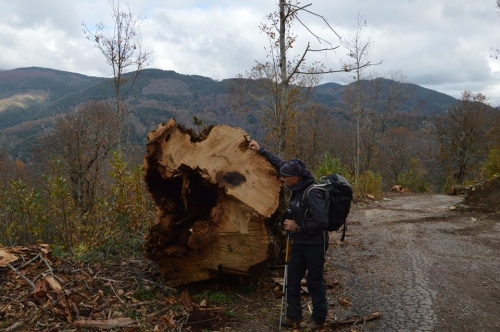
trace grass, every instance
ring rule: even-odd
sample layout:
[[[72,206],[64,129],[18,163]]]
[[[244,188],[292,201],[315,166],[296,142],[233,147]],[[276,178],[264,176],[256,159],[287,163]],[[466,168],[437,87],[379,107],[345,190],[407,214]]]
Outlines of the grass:
[[[221,305],[228,304],[232,304],[233,302],[232,298],[229,296],[223,293],[208,290],[206,291],[201,292],[203,293],[195,294],[193,297],[198,303],[205,299],[211,304]]]
[[[159,294],[161,294],[155,287],[151,287],[143,284],[140,284],[138,289],[134,292],[134,298],[141,301],[149,301],[157,299]]]

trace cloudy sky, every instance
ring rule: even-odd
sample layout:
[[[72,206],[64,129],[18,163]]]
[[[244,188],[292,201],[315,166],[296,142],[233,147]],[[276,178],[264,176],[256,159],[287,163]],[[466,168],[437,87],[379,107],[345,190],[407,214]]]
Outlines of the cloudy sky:
[[[459,98],[464,90],[483,94],[495,105],[500,104],[500,61],[490,57],[495,54],[492,49],[500,48],[500,17],[495,0],[302,0],[302,5],[313,3],[308,9],[324,17],[340,36],[347,38],[356,24],[359,13],[368,21],[363,33],[364,40],[371,40],[370,58],[374,63],[383,60],[383,64],[369,69],[382,76],[400,71],[407,81]],[[122,8],[129,7],[132,13],[144,17],[142,30],[142,48],[153,52],[154,60],[150,67],[175,71],[182,74],[196,74],[219,80],[234,77],[252,68],[256,61],[266,61],[267,38],[258,30],[261,23],[268,23],[266,15],[278,9],[278,0],[121,0]],[[96,23],[103,22],[106,27],[113,27],[109,0],[1,0],[0,5],[0,68],[5,70],[23,67],[37,66],[103,77],[112,74],[104,58],[85,37],[82,31],[82,22],[92,29]],[[304,13],[299,17],[313,32],[335,46],[339,45],[339,39],[319,17]],[[347,50],[340,46],[336,51],[309,56],[308,60],[320,60],[329,68],[338,69],[342,61],[347,61]],[[294,50],[296,55],[301,54],[309,41],[313,48],[327,47],[325,43],[319,45],[313,36],[296,23],[292,31],[299,36]],[[348,74],[331,74],[323,77],[322,83],[333,82],[345,84],[352,80]]]

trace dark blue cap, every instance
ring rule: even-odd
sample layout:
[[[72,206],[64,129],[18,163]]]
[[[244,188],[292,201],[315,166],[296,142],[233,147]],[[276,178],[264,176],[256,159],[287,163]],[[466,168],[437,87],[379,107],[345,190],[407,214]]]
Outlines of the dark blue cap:
[[[281,175],[286,176],[294,176],[301,177],[305,174],[306,170],[306,166],[304,162],[298,158],[294,158],[287,162],[281,167],[279,171]]]

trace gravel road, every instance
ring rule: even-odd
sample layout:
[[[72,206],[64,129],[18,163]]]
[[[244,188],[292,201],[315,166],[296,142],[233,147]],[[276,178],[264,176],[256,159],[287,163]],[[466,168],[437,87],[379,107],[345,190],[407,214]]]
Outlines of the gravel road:
[[[400,332],[447,331],[500,331],[500,223],[497,217],[470,212],[450,210],[452,206],[461,201],[461,197],[441,195],[395,195],[381,201],[362,206],[355,206],[350,216],[347,239],[342,245],[336,240],[341,236],[333,232],[331,239],[331,247],[327,264],[328,272],[327,280],[339,280],[343,286],[340,291],[331,292],[329,300],[331,304],[330,320],[367,315],[377,311],[383,315],[380,319],[343,328],[338,328],[331,331],[396,331]],[[352,305],[346,308],[339,304],[339,297],[352,301]]]

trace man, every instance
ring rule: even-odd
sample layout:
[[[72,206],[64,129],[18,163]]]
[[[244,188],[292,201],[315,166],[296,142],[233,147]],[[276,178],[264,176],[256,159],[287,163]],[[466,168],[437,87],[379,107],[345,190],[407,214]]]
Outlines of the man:
[[[287,162],[280,157],[260,147],[258,143],[252,140],[248,147],[262,155],[279,171],[282,181],[292,192],[289,205],[293,219],[284,219],[284,228],[289,232],[292,242],[290,257],[288,264],[288,271],[287,304],[286,317],[291,327],[307,327],[312,330],[322,328],[326,320],[328,305],[326,294],[326,284],[323,278],[326,246],[328,242],[328,223],[326,202],[321,190],[311,190],[308,203],[310,211],[307,215],[302,203],[304,192],[314,181],[314,176],[307,170],[303,161],[299,159],[293,159]],[[309,322],[304,322],[301,301],[301,281],[307,272],[307,287],[312,300],[313,311]]]

